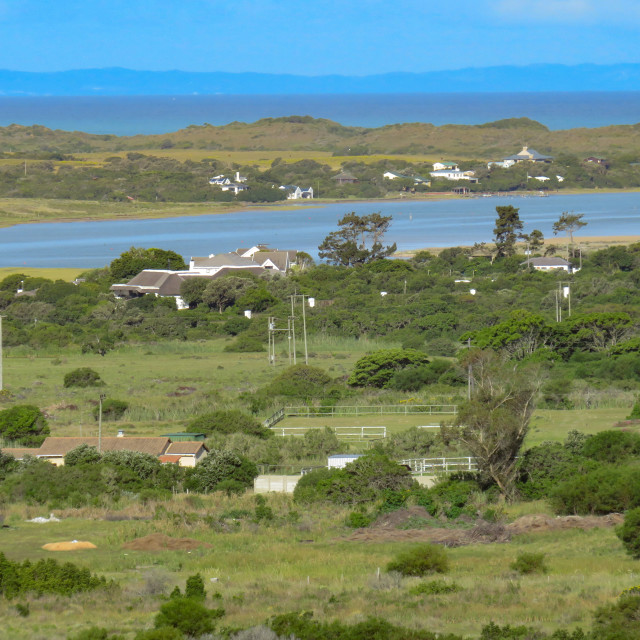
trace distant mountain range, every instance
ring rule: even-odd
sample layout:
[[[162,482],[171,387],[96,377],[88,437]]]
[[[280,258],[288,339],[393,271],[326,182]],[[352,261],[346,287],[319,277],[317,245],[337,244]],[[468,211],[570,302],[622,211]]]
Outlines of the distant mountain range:
[[[56,72],[28,72],[0,70],[0,96],[89,96],[227,94],[236,95],[404,93],[594,91],[640,91],[640,64],[595,65],[591,64],[571,66],[555,64],[540,64],[521,67],[503,66],[417,73],[402,72],[363,76],[328,75],[315,77],[283,74],[169,71],[140,71],[121,68],[87,69]]]

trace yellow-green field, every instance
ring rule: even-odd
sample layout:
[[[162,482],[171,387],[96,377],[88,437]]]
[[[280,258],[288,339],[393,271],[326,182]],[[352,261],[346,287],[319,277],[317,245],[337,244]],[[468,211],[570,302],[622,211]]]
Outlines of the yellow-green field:
[[[640,580],[640,565],[626,556],[612,529],[570,530],[523,534],[506,544],[475,545],[447,550],[452,568],[445,580],[462,586],[461,592],[436,596],[415,596],[407,592],[419,579],[388,576],[383,569],[396,553],[412,546],[405,542],[352,542],[344,539],[350,532],[341,525],[347,511],[335,508],[299,509],[285,496],[271,495],[268,502],[278,516],[273,525],[228,522],[226,532],[203,522],[205,514],[215,523],[226,510],[242,508],[251,512],[255,503],[250,495],[231,500],[219,495],[205,497],[179,496],[163,506],[176,515],[148,521],[159,504],[131,506],[121,513],[142,520],[106,521],[104,509],[59,512],[61,523],[29,524],[24,519],[47,514],[45,509],[10,507],[2,534],[2,551],[13,560],[48,558],[74,562],[115,580],[120,588],[106,594],[96,593],[71,597],[29,596],[19,600],[30,604],[31,614],[26,620],[19,617],[12,601],[0,600],[0,614],[4,622],[4,637],[19,640],[46,636],[56,640],[95,624],[128,635],[150,625],[162,601],[158,595],[169,593],[176,584],[183,589],[186,576],[201,572],[209,594],[220,593],[220,600],[209,598],[207,605],[225,607],[224,626],[258,625],[275,614],[301,610],[312,611],[319,619],[335,619],[352,623],[377,615],[397,624],[439,632],[453,632],[477,637],[482,627],[490,622],[531,625],[541,629],[590,627],[592,612]],[[209,550],[151,552],[123,550],[122,543],[158,531],[174,537],[190,537],[213,545]],[[548,575],[519,576],[508,567],[519,552],[544,552],[549,570]],[[72,552],[50,552],[40,549],[44,543],[75,539],[92,541],[98,549]],[[295,524],[282,524],[296,509]]]

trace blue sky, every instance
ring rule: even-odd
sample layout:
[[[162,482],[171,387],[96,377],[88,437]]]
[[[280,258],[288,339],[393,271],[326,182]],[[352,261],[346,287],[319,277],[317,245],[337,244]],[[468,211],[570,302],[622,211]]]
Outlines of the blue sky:
[[[0,0],[0,68],[27,71],[55,71],[84,68],[125,67],[130,69],[288,73],[308,75],[365,75],[395,71],[425,71],[511,64],[558,63],[562,64],[640,62],[640,2],[636,0],[409,0],[223,0]]]

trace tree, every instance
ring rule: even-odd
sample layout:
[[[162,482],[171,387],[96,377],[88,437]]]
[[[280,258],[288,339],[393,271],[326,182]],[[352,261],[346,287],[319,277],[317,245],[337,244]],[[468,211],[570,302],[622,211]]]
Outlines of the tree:
[[[497,206],[496,211],[498,215],[494,231],[494,240],[496,247],[496,253],[497,257],[513,256],[515,253],[515,245],[519,232],[523,229],[523,224],[519,217],[519,209],[509,205],[507,206]]]
[[[156,248],[151,248],[147,249],[136,247],[131,247],[128,251],[124,252],[117,258],[111,262],[109,267],[112,279],[121,282],[128,280],[145,269],[159,269],[182,270],[186,269],[187,267],[182,256],[173,251]]]
[[[348,385],[357,386],[387,387],[396,372],[408,367],[414,367],[429,364],[429,359],[425,353],[414,349],[389,349],[377,351],[358,360],[351,375],[347,381]]]
[[[87,367],[83,367],[71,371],[65,374],[63,384],[65,388],[74,387],[88,387],[103,386],[104,382],[102,381],[97,371]]]
[[[209,491],[215,491],[218,484],[226,480],[234,480],[246,487],[252,486],[253,480],[258,474],[257,466],[247,458],[227,450],[213,450],[198,463],[187,480],[188,488],[196,491],[205,493]]]
[[[389,228],[392,216],[381,216],[379,212],[364,216],[359,216],[352,212],[347,214],[338,222],[339,230],[330,233],[319,246],[319,257],[326,260],[331,264],[346,266],[354,266],[364,264],[387,257],[396,251],[396,243],[385,247],[380,243]]]
[[[537,251],[543,247],[544,243],[544,236],[542,232],[538,229],[534,229],[530,234],[521,234],[522,240],[528,243],[528,249],[533,252]]]
[[[217,308],[220,314],[228,307],[233,305],[244,293],[251,285],[251,281],[244,278],[233,276],[229,276],[211,281],[204,290],[202,294],[202,298],[205,304],[212,308]]]
[[[584,214],[578,214],[563,212],[558,221],[554,222],[552,227],[554,235],[556,235],[561,232],[566,232],[569,238],[571,244],[573,244],[573,233],[589,223],[582,221]]]
[[[160,629],[166,627],[171,627],[177,629],[185,635],[196,638],[214,631],[214,621],[224,615],[224,609],[209,609],[194,599],[188,598],[173,598],[161,606],[154,622],[155,628]]]
[[[468,355],[465,363],[468,367],[471,385],[473,391],[469,400],[461,406],[454,423],[458,428],[451,437],[459,440],[476,460],[481,479],[495,483],[503,496],[508,499],[513,498],[517,473],[516,461],[528,431],[530,419],[535,407],[534,399],[540,385],[536,370],[520,368],[506,362],[493,352],[476,350]]]
[[[13,407],[0,411],[0,435],[7,440],[15,440],[25,447],[38,447],[50,433],[46,418],[39,408],[33,405],[16,405]]]
[[[199,277],[189,277],[182,281],[180,288],[180,295],[183,299],[190,307],[194,307],[203,302],[203,292],[211,281],[209,278]]]

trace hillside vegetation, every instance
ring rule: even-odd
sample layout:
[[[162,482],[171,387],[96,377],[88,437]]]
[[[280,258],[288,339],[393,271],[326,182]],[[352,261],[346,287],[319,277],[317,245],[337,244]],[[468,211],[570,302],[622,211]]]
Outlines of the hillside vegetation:
[[[438,127],[427,123],[394,124],[377,128],[347,127],[325,119],[317,119],[307,116],[291,116],[279,118],[266,118],[253,123],[234,122],[224,126],[192,125],[182,130],[159,135],[114,136],[52,130],[40,125],[27,126],[11,125],[0,129],[3,148],[14,152],[53,151],[65,153],[183,148],[238,151],[261,150],[351,151],[366,154],[403,154],[420,152],[438,158],[443,154],[452,155],[459,159],[466,158],[496,159],[517,152],[524,143],[546,154],[610,155],[639,154],[640,124],[552,131],[543,125],[527,118],[507,119],[481,125],[446,125]]]

